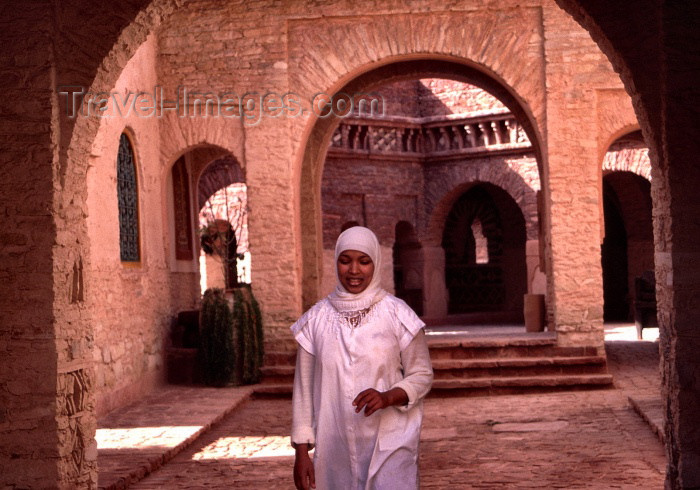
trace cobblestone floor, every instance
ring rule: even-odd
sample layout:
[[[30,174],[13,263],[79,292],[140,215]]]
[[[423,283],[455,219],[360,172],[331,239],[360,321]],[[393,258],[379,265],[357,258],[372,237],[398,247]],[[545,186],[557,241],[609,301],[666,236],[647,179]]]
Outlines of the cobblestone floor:
[[[467,489],[471,488],[662,489],[666,462],[661,441],[631,408],[628,399],[630,395],[658,396],[659,381],[657,344],[650,342],[628,343],[608,343],[607,348],[612,371],[616,378],[616,389],[529,395],[431,399],[426,400],[420,462],[422,488],[447,489]],[[153,474],[129,488],[142,489],[285,489],[293,487],[291,475],[294,456],[288,443],[291,401],[277,399],[252,399],[227,417],[193,445]]]

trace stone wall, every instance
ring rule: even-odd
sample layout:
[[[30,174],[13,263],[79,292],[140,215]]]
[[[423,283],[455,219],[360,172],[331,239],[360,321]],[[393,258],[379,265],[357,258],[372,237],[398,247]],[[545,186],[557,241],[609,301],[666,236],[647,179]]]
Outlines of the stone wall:
[[[374,231],[382,245],[391,247],[395,240],[395,226],[398,221],[407,221],[416,228],[421,221],[424,212],[422,201],[424,184],[423,175],[423,168],[420,162],[412,161],[399,161],[379,156],[371,159],[347,156],[331,156],[325,162],[322,184],[324,249],[332,249],[344,223],[356,220],[360,225],[369,227]]]
[[[506,112],[507,108],[496,98],[477,86],[453,80],[434,78],[426,78],[389,83],[371,91],[380,95],[384,104],[384,114],[417,118],[425,118],[444,117],[451,114],[457,114],[473,116],[483,114],[492,114],[496,112]]]
[[[20,8],[16,5],[6,5],[0,31],[0,39],[4,47],[0,56],[2,96],[0,100],[0,221],[0,309],[4,314],[0,327],[0,486],[38,487],[69,480],[83,484],[95,470],[95,458],[89,459],[79,470],[62,475],[61,462],[69,459],[73,440],[69,425],[75,426],[79,416],[71,420],[58,414],[58,406],[64,393],[58,370],[57,338],[62,335],[56,324],[55,304],[70,304],[72,321],[80,316],[78,302],[72,303],[68,288],[62,288],[54,284],[55,264],[54,246],[62,226],[54,217],[54,209],[58,156],[56,151],[60,136],[57,128],[53,84],[55,80],[55,54],[49,48],[52,44],[54,13],[49,3],[39,2]],[[84,426],[87,430],[80,442],[89,444],[94,424],[88,420]],[[68,269],[61,271],[68,283],[76,257]]]
[[[170,234],[168,224],[172,219],[171,205],[166,198],[167,182],[159,161],[160,154],[159,121],[149,110],[138,111],[139,103],[132,114],[103,119],[91,152],[91,161],[88,172],[87,224],[91,242],[91,263],[85,272],[87,288],[87,306],[92,312],[94,342],[92,356],[95,366],[94,391],[97,398],[98,415],[129,402],[146,393],[164,380],[164,348],[169,339],[171,323],[177,312],[195,307],[198,299],[197,273],[171,273],[168,254]],[[140,245],[141,259],[139,263],[120,262],[118,204],[116,188],[116,165],[118,142],[123,131],[127,133],[133,145],[137,174]],[[128,63],[113,90],[125,100],[141,92],[152,92],[157,83],[155,68],[156,56],[156,39],[151,35]]]
[[[421,112],[421,117],[439,116],[449,114],[463,114],[473,116],[481,114],[492,114],[496,112],[506,112],[507,108],[496,98],[484,90],[472,85],[450,80],[433,78],[420,80]]]

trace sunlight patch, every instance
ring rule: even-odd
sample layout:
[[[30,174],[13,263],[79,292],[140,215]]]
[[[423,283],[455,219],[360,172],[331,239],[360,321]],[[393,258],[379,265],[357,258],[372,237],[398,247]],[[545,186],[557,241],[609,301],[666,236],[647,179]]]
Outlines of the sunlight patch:
[[[126,428],[113,429],[105,428],[97,430],[95,438],[99,449],[119,449],[153,447],[174,447],[186,440],[202,429],[202,426],[165,426],[161,427],[148,427]]]
[[[237,437],[227,437],[221,438],[203,448],[192,457],[193,460],[228,459],[241,459],[258,458],[281,457],[293,457],[296,451],[291,447],[289,436],[241,436]]]

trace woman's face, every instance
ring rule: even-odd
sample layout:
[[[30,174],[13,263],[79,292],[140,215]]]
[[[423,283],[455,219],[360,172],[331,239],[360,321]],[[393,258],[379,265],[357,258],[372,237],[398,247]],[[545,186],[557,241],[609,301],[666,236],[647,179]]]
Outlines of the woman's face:
[[[368,287],[372,279],[374,272],[374,264],[371,258],[363,252],[352,250],[345,250],[338,256],[337,265],[338,276],[341,284],[349,293],[356,294],[360,293]]]

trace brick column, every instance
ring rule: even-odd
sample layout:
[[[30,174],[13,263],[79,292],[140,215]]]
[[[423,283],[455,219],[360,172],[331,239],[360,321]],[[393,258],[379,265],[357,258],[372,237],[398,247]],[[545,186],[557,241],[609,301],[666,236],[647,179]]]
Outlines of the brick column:
[[[549,227],[548,309],[558,335],[558,344],[603,347],[603,296],[600,251],[599,170],[601,163],[598,158],[594,84],[599,83],[598,65],[606,62],[594,43],[567,35],[574,29],[574,21],[559,9],[547,9],[545,13],[545,41],[547,100],[547,125],[546,162],[542,185]]]

